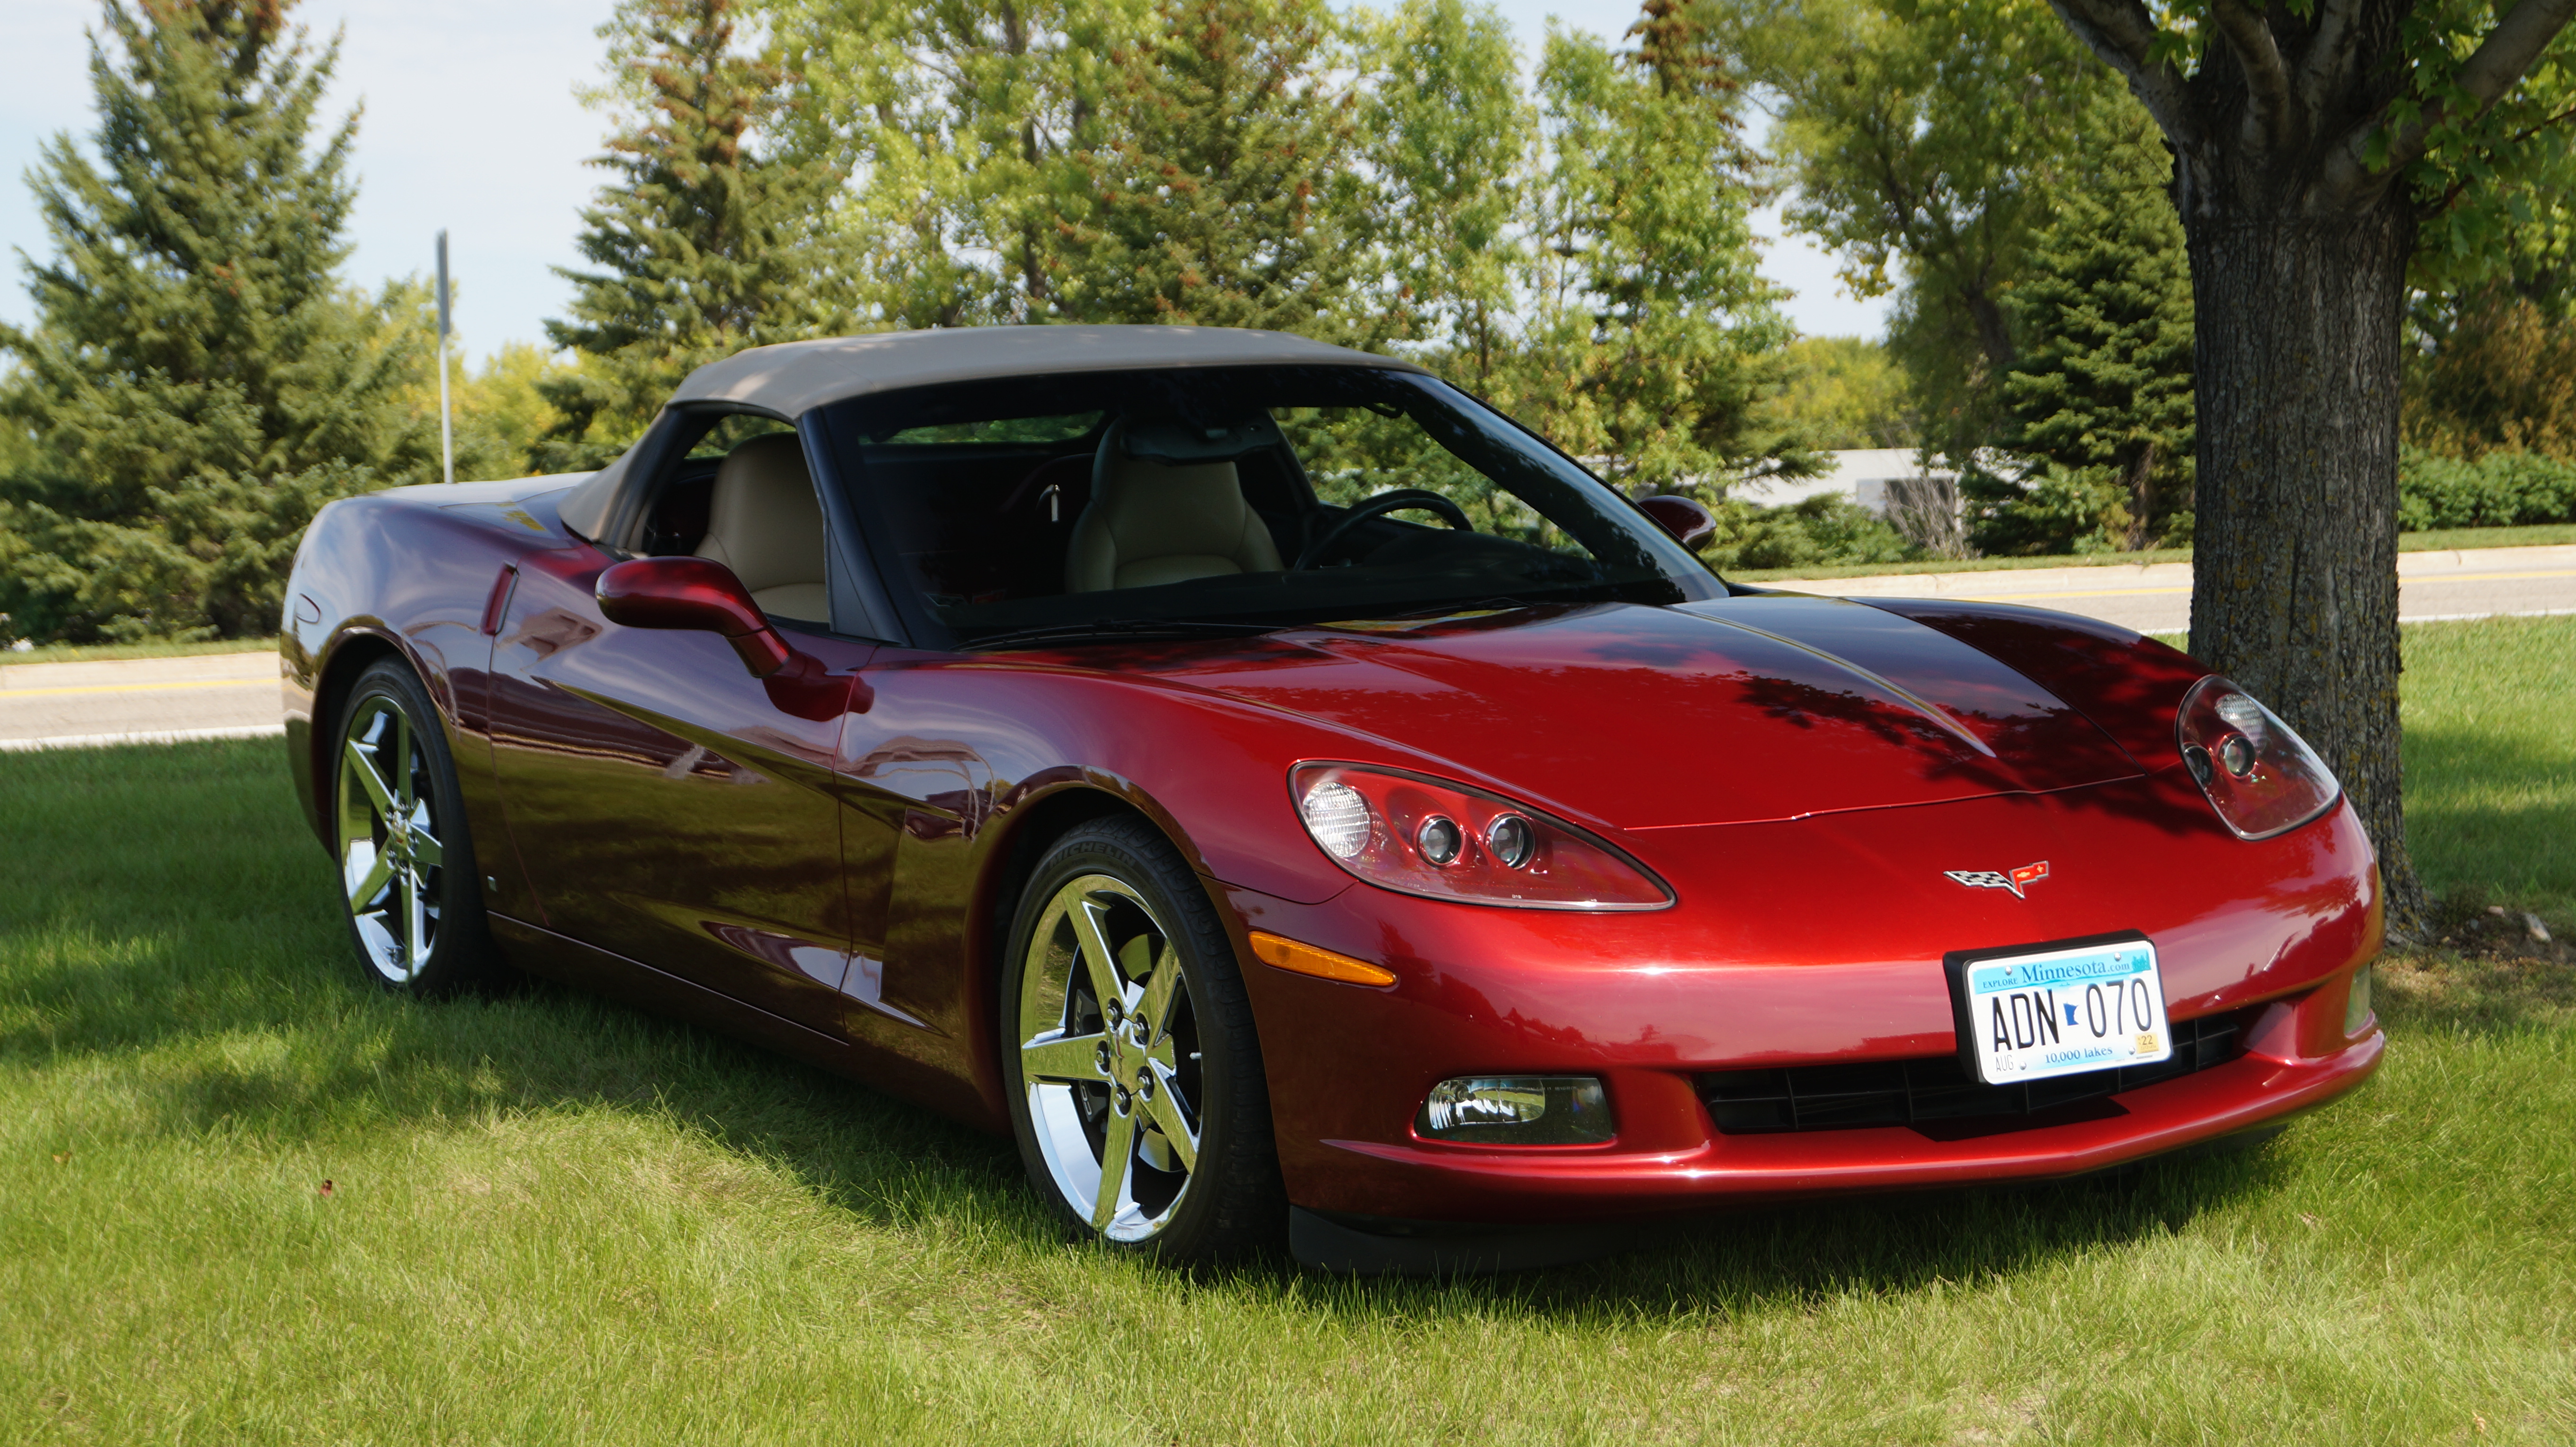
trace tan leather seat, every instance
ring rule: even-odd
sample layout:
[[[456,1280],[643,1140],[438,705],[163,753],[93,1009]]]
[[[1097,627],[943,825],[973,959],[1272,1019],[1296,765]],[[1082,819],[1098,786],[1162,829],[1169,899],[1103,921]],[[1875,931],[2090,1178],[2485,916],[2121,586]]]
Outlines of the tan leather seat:
[[[735,447],[720,463],[712,488],[709,528],[695,555],[729,567],[765,613],[797,620],[828,622],[830,615],[826,577],[826,529],[797,435],[784,433],[756,437]]]
[[[1123,419],[1111,427],[1095,456],[1091,500],[1076,522],[1066,560],[1066,592],[1077,593],[1151,586],[1205,577],[1282,570],[1283,564],[1267,527],[1245,501],[1233,461],[1167,464],[1126,454],[1127,422]]]

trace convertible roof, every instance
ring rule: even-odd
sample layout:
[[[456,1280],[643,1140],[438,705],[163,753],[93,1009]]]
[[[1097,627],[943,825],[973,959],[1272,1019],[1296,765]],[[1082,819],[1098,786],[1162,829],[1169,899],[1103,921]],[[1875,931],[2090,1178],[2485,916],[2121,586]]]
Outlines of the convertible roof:
[[[1283,333],[1214,327],[1027,325],[896,332],[757,347],[698,369],[679,386],[673,402],[729,401],[748,404],[791,417],[822,404],[887,390],[960,381],[1075,372],[1197,366],[1288,365],[1354,365],[1423,370],[1408,363]]]
[[[670,400],[676,404],[716,402],[741,404],[792,418],[821,405],[868,394],[943,383],[1081,372],[1213,366],[1340,365],[1425,371],[1413,363],[1275,332],[1217,327],[1017,325],[882,333],[762,346],[701,367],[683,381]],[[563,520],[584,536],[597,537],[625,483],[629,457],[622,457],[571,490],[560,507]]]

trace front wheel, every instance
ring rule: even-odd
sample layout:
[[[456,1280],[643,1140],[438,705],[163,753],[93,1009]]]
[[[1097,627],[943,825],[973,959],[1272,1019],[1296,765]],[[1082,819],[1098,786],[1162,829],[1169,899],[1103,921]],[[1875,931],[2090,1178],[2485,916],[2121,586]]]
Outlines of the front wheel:
[[[447,993],[488,973],[491,956],[473,855],[457,781],[438,712],[416,677],[402,663],[388,658],[371,665],[358,677],[340,711],[331,777],[335,849],[353,944],[363,970],[384,988],[424,997]]]
[[[1255,1248],[1277,1237],[1285,1220],[1256,1036],[1232,948],[1195,876],[1161,835],[1139,820],[1113,820],[1084,825],[1057,842],[1040,861],[1019,904],[1002,982],[1003,1050],[1014,1129],[1032,1183],[1074,1231],[1171,1260],[1200,1260]]]

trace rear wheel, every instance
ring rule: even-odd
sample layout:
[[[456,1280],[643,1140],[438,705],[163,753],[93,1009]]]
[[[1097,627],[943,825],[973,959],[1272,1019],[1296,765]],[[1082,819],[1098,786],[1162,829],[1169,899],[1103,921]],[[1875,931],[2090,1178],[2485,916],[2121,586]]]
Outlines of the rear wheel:
[[[354,948],[367,975],[386,989],[424,996],[446,993],[486,974],[491,958],[473,849],[439,714],[415,675],[397,659],[371,664],[356,680],[340,711],[331,777],[334,844]]]
[[[1198,1260],[1254,1248],[1276,1237],[1285,1220],[1256,1037],[1230,944],[1194,874],[1159,833],[1137,820],[1111,820],[1083,826],[1056,843],[1040,861],[1019,904],[1003,981],[1003,1049],[1016,1137],[1032,1183],[1076,1232],[1169,1259]]]

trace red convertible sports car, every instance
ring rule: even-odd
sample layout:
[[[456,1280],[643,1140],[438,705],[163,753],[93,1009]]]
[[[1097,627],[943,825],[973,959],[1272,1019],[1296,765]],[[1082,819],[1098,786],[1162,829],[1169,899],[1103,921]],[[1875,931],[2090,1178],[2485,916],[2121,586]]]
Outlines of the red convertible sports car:
[[[2249,1130],[2353,1089],[2381,1055],[2367,975],[2383,934],[2374,855],[2327,767],[2265,707],[2181,653],[2116,627],[2029,609],[1950,601],[1843,601],[1729,585],[1692,554],[1708,515],[1682,498],[1630,499],[1500,414],[1408,363],[1266,332],[1036,326],[874,336],[759,348],[695,372],[630,452],[596,475],[397,489],[329,505],[296,556],[282,633],[292,769],[312,824],[339,864],[357,958],[386,987],[431,995],[505,962],[750,1036],[1017,1141],[1034,1186],[1071,1229],[1178,1260],[1287,1242],[1306,1261],[1355,1268],[1546,1259],[1625,1221],[1839,1193],[2071,1176]]]

